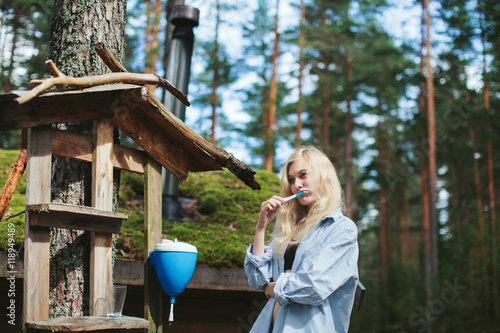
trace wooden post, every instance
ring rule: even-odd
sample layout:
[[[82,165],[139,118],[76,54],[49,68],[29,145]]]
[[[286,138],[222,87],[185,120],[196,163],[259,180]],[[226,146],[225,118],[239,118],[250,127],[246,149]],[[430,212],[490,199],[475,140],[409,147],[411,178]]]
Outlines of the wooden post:
[[[92,169],[92,207],[109,211],[113,211],[113,173],[112,154],[114,127],[112,123],[108,118],[103,120],[94,122],[94,145]],[[112,233],[92,232],[91,236],[90,273],[90,297],[89,312],[91,316],[106,316],[108,303],[112,301],[109,294],[112,284]]]
[[[24,322],[35,320],[48,319],[49,315],[49,261],[50,231],[48,228],[39,228],[30,226],[31,213],[27,211],[25,223],[24,284],[23,311],[23,331],[26,330]],[[28,147],[26,189],[26,205],[45,203],[49,203],[51,199],[51,158],[52,154],[51,145],[51,126],[45,126],[32,128],[28,130]],[[33,214],[35,218],[38,215]]]
[[[11,172],[8,177],[1,194],[0,195],[0,220],[1,220],[21,179],[26,167],[27,159],[27,153],[26,149],[22,149],[15,163],[12,168]]]
[[[160,243],[162,238],[162,172],[161,165],[148,155],[145,160],[145,167],[144,182],[145,186],[144,197],[144,232],[145,238],[144,242],[145,246],[144,289],[144,318],[149,321],[149,333],[162,333],[162,289],[159,283],[154,267],[150,266],[149,261],[149,251],[153,251],[156,244]]]

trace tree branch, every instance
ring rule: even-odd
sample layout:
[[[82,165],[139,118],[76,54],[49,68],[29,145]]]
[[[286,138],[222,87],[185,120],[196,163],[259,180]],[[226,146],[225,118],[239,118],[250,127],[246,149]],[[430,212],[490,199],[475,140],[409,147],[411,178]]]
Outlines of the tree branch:
[[[74,78],[67,76],[60,72],[51,60],[45,62],[52,73],[56,77],[42,80],[32,80],[29,84],[38,84],[38,86],[17,98],[16,101],[20,104],[25,103],[37,96],[44,91],[54,86],[60,86],[63,88],[82,88],[107,84],[114,83],[128,83],[140,85],[144,85],[149,84],[159,86],[167,90],[184,104],[190,107],[190,103],[185,95],[171,84],[171,83],[155,74],[143,74],[123,72],[119,73],[111,73],[94,76]]]

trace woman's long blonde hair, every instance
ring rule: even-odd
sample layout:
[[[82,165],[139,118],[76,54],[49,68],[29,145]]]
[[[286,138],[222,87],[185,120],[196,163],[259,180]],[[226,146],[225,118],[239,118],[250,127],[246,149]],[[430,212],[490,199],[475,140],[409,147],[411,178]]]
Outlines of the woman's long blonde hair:
[[[289,244],[298,244],[309,231],[324,217],[333,211],[338,208],[343,208],[343,194],[339,179],[335,168],[327,156],[315,147],[307,146],[298,149],[291,155],[284,167],[281,184],[281,193],[283,197],[292,195],[291,186],[289,182],[289,170],[291,165],[298,160],[303,160],[307,163],[309,168],[308,172],[312,180],[317,201],[310,208],[306,206],[301,205],[298,200],[292,200],[282,206],[277,216],[277,220],[275,229],[272,235],[276,256],[280,255]]]

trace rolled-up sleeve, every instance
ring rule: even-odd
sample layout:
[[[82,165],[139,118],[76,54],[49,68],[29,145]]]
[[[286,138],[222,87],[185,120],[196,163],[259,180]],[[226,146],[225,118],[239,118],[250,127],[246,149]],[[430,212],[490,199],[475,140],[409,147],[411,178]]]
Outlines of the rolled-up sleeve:
[[[317,244],[314,249],[308,250],[304,253],[301,263],[294,272],[281,274],[277,281],[274,289],[275,297],[278,303],[283,306],[292,302],[305,304],[320,305],[325,299],[348,281],[353,278],[357,279],[357,263],[358,257],[357,230],[353,222],[352,225],[348,224],[344,224],[339,228],[335,228],[323,244]]]
[[[253,248],[253,244],[248,247],[245,260],[244,267],[248,278],[248,282],[251,287],[256,289],[263,290],[268,283],[272,281],[272,272],[273,254],[273,250],[272,245],[265,246],[265,253],[257,256],[252,254]]]

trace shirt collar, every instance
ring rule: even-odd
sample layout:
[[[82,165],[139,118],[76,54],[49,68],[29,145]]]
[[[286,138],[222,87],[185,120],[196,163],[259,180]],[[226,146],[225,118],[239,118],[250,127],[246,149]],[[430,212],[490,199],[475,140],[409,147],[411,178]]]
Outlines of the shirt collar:
[[[342,217],[343,216],[341,208],[337,208],[337,209],[333,211],[324,217],[321,221],[322,222],[323,222],[330,218],[336,221]]]

